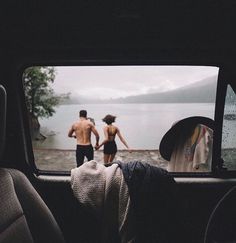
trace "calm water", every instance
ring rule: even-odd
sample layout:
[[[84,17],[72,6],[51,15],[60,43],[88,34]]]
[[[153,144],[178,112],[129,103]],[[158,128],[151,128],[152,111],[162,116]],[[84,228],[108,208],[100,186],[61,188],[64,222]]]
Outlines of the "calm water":
[[[209,103],[178,104],[107,104],[69,105],[64,105],[57,107],[56,112],[52,118],[40,120],[42,133],[47,135],[49,137],[42,142],[36,142],[35,147],[45,148],[68,149],[74,149],[76,144],[76,140],[66,136],[71,125],[78,119],[79,110],[84,109],[88,110],[88,117],[91,117],[95,119],[96,127],[101,137],[101,142],[103,138],[103,128],[104,124],[101,119],[107,114],[117,115],[116,124],[119,127],[122,134],[131,148],[136,149],[158,149],[162,137],[175,121],[185,118],[185,117],[197,115],[213,118],[214,116],[214,108],[215,104]],[[125,148],[118,138],[116,138],[119,150]],[[93,135],[93,143],[95,141]]]

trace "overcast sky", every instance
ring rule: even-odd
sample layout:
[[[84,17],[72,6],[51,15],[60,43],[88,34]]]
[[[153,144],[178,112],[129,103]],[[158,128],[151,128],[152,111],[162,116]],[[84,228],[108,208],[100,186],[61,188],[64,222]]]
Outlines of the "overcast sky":
[[[218,67],[184,66],[79,66],[77,67],[56,67],[56,78],[53,85],[55,92],[60,93],[64,93],[71,92],[73,96],[83,96],[89,98],[98,98],[102,99],[124,97],[132,95],[144,94],[156,92],[162,92],[173,89],[193,83],[198,82],[206,78],[218,75]]]

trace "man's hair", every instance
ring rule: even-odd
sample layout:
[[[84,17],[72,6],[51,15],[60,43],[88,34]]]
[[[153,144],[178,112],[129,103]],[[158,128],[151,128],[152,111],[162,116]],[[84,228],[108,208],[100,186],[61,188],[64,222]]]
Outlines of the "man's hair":
[[[85,117],[86,119],[87,115],[87,111],[85,110],[80,110],[79,115],[81,117]]]
[[[103,121],[109,125],[113,123],[114,121],[115,123],[116,116],[114,116],[109,114],[105,116],[102,120]]]

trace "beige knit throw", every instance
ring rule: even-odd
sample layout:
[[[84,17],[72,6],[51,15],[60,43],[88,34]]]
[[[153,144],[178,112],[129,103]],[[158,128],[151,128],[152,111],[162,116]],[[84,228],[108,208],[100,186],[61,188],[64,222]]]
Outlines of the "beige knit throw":
[[[113,233],[115,228],[119,233],[122,243],[132,242],[133,236],[133,223],[132,216],[130,212],[130,199],[127,184],[126,184],[121,170],[117,164],[113,164],[107,167],[93,160],[83,164],[79,167],[71,170],[71,185],[74,195],[82,205],[92,210],[96,216],[102,220],[102,243],[108,243],[112,242]]]

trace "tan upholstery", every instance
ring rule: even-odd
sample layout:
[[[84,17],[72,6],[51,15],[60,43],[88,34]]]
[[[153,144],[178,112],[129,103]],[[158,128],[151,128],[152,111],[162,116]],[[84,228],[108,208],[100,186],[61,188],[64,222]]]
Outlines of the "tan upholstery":
[[[62,243],[64,240],[62,233],[58,225],[50,211],[24,174],[17,170],[11,169],[0,168],[0,243],[29,243],[33,242],[38,243]],[[5,140],[6,108],[6,92],[3,86],[0,84],[0,113],[1,117],[0,122],[0,133],[1,137],[0,142],[0,160],[4,150]]]

